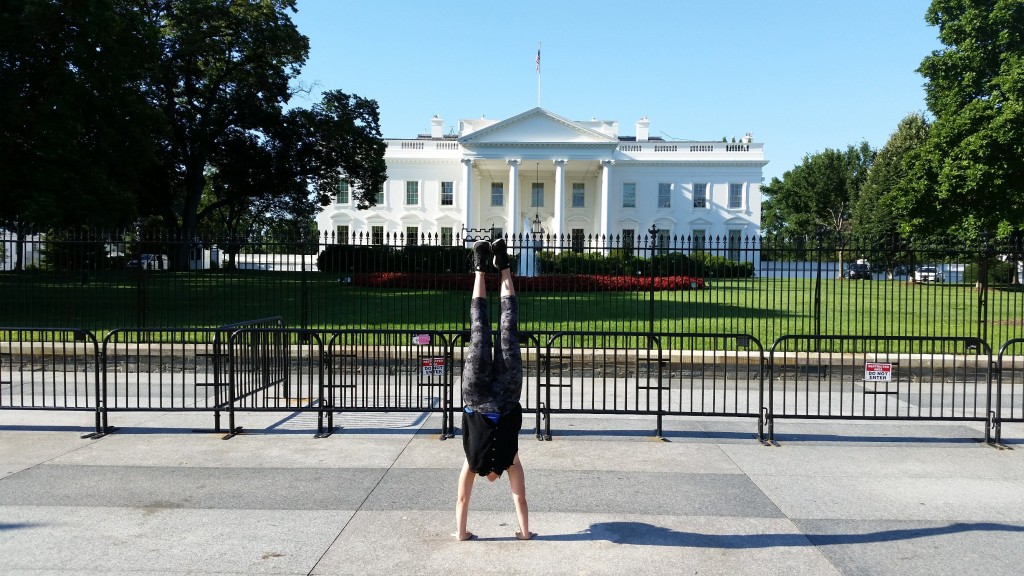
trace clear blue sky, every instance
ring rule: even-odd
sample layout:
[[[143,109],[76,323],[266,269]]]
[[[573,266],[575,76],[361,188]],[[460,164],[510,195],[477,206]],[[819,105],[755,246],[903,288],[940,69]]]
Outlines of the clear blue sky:
[[[654,1],[612,2],[604,0],[556,1],[299,0],[294,22],[311,43],[310,55],[299,81],[318,90],[338,89],[378,101],[384,137],[411,138],[430,131],[429,119],[437,113],[445,120],[445,132],[456,129],[460,118],[508,118],[537,106],[536,51],[541,42],[541,107],[570,119],[619,120],[621,135],[633,135],[636,120],[647,115],[652,135],[691,140],[718,140],[751,132],[766,148],[765,182],[781,176],[807,154],[866,141],[875,148],[883,146],[901,119],[911,112],[926,111],[922,77],[915,71],[926,54],[941,47],[936,30],[923,20],[929,0],[810,0]],[[299,100],[292,103],[308,107],[312,102]]]

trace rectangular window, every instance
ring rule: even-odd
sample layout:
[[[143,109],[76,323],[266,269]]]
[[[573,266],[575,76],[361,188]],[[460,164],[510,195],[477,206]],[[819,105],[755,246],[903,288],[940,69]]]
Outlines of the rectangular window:
[[[454,203],[454,187],[453,182],[447,181],[449,182],[441,182],[441,206],[452,206]]]
[[[418,238],[419,233],[418,231],[418,227],[407,226],[406,229],[406,245],[410,246],[414,246],[418,245]]]
[[[742,232],[739,230],[729,230],[728,237],[728,259],[739,261],[740,257],[740,253],[742,241]]]
[[[670,230],[664,229],[659,229],[657,233],[657,244],[656,248],[658,254],[667,254],[671,246],[671,237]]]
[[[419,205],[419,181],[406,181],[406,205]]]
[[[693,250],[702,251],[706,249],[706,229],[692,229],[691,246]]]
[[[504,205],[503,183],[499,182],[492,182],[491,189],[491,207],[499,207]]]
[[[627,256],[632,256],[635,245],[635,229],[622,229],[621,243],[623,251]]]
[[[636,205],[636,183],[623,183],[623,199],[622,206],[625,208],[634,208]]]
[[[383,183],[378,190],[375,196],[375,204],[379,206],[384,205],[385,201],[385,186]]]
[[[671,208],[671,193],[672,185],[669,183],[659,183],[658,194],[658,208]]]
[[[349,225],[338,225],[336,228],[336,244],[349,244]]]
[[[693,192],[694,208],[707,208],[707,183],[695,183],[693,186]]]
[[[372,226],[371,231],[371,243],[375,245],[379,245],[384,243],[384,226]]]
[[[343,180],[339,183],[336,203],[340,205],[345,204],[349,204],[350,200],[350,186],[348,181]]]
[[[500,238],[503,236],[503,228],[499,227],[492,227],[491,232],[491,238],[492,240]]]
[[[729,189],[728,208],[733,209],[738,209],[743,207],[743,184],[731,183]]]
[[[442,246],[453,246],[453,227],[441,227],[441,231],[440,238]]]
[[[535,208],[544,206],[544,188],[543,183],[533,183],[532,188],[532,192],[531,207],[535,207]]]
[[[571,204],[573,208],[585,208],[585,190],[584,183],[572,183],[572,197]]]
[[[584,230],[579,228],[575,228],[571,230],[571,243],[572,251],[579,253],[583,253],[584,241]]]

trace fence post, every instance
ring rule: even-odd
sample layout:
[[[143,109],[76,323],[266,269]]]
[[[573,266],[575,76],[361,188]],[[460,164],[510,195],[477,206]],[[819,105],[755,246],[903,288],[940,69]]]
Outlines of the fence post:
[[[987,341],[987,326],[988,322],[987,303],[988,276],[989,268],[988,264],[992,254],[992,248],[988,231],[982,231],[982,241],[980,253],[979,272],[978,280],[980,284],[978,292],[978,338],[982,341]]]
[[[648,231],[651,238],[650,246],[651,250],[650,284],[649,303],[649,332],[648,349],[653,349],[653,341],[655,330],[655,277],[656,273],[655,266],[655,261],[657,238],[658,229],[655,223]]]
[[[816,240],[817,264],[813,303],[814,309],[814,334],[816,337],[821,335],[821,291],[822,273],[823,257],[822,253],[823,249],[823,231],[819,228],[816,233]]]

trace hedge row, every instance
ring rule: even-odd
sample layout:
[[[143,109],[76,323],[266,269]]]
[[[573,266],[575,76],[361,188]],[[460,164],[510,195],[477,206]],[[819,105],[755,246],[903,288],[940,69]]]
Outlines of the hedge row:
[[[545,275],[527,277],[519,276],[515,278],[516,289],[522,291],[547,292],[597,292],[620,291],[646,291],[651,289],[651,277],[584,275]],[[471,290],[474,282],[473,274],[437,274],[380,272],[376,273],[358,273],[345,278],[353,285],[364,287],[399,289],[424,289]],[[702,289],[706,286],[702,278],[683,276],[653,277],[655,291]],[[487,277],[488,289],[499,288],[499,277],[492,274]]]

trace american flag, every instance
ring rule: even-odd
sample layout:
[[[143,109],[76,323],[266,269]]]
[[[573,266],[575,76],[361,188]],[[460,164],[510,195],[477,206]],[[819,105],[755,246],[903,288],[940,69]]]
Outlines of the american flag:
[[[536,59],[536,70],[539,75],[540,69],[541,51],[539,47],[538,49]]]

